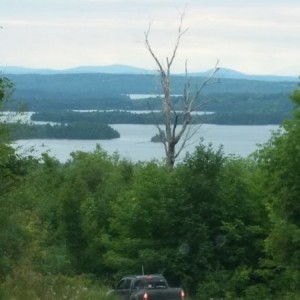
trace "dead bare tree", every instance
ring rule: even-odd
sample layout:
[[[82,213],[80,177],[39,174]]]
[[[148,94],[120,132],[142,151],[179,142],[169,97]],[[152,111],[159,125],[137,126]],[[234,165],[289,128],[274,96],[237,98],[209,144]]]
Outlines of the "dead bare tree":
[[[192,113],[197,107],[198,100],[205,86],[209,84],[211,80],[219,69],[218,62],[216,64],[210,75],[197,87],[194,93],[191,93],[191,81],[188,75],[187,61],[185,64],[185,82],[183,88],[183,111],[180,113],[183,119],[181,128],[178,127],[179,119],[179,114],[176,110],[172,100],[171,89],[171,69],[178,51],[181,40],[187,29],[183,29],[183,21],[185,16],[184,12],[180,14],[180,21],[174,47],[172,50],[171,56],[166,58],[166,65],[159,60],[150,43],[149,38],[151,28],[151,24],[149,24],[148,30],[144,32],[145,43],[146,49],[147,49],[157,65],[163,91],[162,106],[164,118],[164,122],[165,130],[163,130],[159,124],[156,124],[161,141],[164,145],[166,157],[166,164],[168,168],[173,169],[176,159],[185,147],[188,141],[194,133],[191,129]],[[182,144],[177,151],[176,147],[181,139]]]

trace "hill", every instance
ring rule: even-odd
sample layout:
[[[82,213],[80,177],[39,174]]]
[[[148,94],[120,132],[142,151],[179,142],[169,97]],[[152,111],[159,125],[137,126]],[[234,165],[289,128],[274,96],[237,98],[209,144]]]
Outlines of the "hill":
[[[132,66],[119,64],[113,64],[115,65],[97,66],[81,66],[72,68],[57,70],[59,69],[46,69],[48,68],[41,69],[29,68],[14,66],[0,67],[3,75],[16,74],[39,74],[43,75],[56,74],[92,74],[96,73],[109,74],[140,74],[138,75],[152,74],[152,75],[156,74],[156,70],[149,70]],[[216,76],[217,78],[236,79],[254,80],[267,81],[276,81],[274,82],[287,81],[295,82],[299,79],[295,76],[255,75],[246,74],[238,71],[226,68],[220,68]],[[193,72],[188,75],[195,77],[208,77],[212,70],[208,70],[205,72]],[[185,74],[174,74],[177,75],[182,76]]]
[[[268,75],[255,75],[247,74],[230,69],[226,68],[219,68],[221,69],[217,72],[216,77],[221,78],[239,79],[250,80],[266,81],[277,82],[284,82],[282,81],[294,82],[298,80],[299,79],[295,76],[288,76]],[[200,73],[193,73],[190,75],[195,76],[209,76],[209,75],[212,71],[213,70],[208,70],[208,71]]]
[[[42,75],[57,74],[89,74],[93,73],[116,74],[152,74],[156,72],[148,70],[127,65],[113,64],[115,65],[99,66],[81,66],[72,68],[64,69],[50,69],[30,68],[14,66],[0,67],[3,75],[16,74],[38,74]]]
[[[83,101],[86,98],[94,98],[100,95],[155,94],[161,94],[160,78],[156,75],[118,74],[113,74],[83,73],[81,74],[55,74],[49,75],[31,74],[7,75],[15,84],[16,89],[15,96],[20,99],[26,99],[34,97],[47,99],[55,97],[65,98],[82,97]],[[297,82],[281,81],[277,82],[269,81],[238,79],[223,78],[217,80],[214,84],[210,84],[204,91],[205,94],[220,93],[261,93],[265,94],[276,93],[289,93],[293,91],[297,85]],[[182,94],[185,80],[185,77],[177,75],[171,78],[172,88],[173,94]],[[207,77],[193,76],[191,82],[191,90],[200,84]]]

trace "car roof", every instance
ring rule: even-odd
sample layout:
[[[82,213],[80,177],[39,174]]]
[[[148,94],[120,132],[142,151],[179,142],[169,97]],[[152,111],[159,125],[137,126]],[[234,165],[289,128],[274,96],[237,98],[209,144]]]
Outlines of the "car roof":
[[[150,274],[148,275],[128,275],[123,277],[124,279],[127,278],[144,279],[148,280],[155,279],[160,279],[164,278],[162,274]]]

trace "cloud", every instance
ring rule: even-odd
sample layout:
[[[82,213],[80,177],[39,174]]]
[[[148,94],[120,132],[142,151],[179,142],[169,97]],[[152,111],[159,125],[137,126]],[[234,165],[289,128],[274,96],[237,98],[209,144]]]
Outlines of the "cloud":
[[[0,33],[0,65],[13,64],[44,67],[71,66],[83,64],[101,64],[120,63],[133,64],[143,67],[153,67],[153,63],[143,45],[143,34],[151,21],[153,21],[150,38],[154,48],[162,59],[169,55],[174,43],[179,22],[180,14],[188,1],[184,26],[190,28],[182,40],[176,61],[176,68],[182,70],[185,59],[189,59],[191,68],[200,70],[210,68],[218,58],[228,66],[242,71],[254,73],[258,72],[271,73],[281,68],[280,65],[289,67],[291,71],[300,70],[300,63],[298,57],[300,46],[299,34],[300,30],[299,16],[300,12],[299,0],[258,0],[249,1],[229,0],[113,0],[0,0],[0,23],[4,28]]]

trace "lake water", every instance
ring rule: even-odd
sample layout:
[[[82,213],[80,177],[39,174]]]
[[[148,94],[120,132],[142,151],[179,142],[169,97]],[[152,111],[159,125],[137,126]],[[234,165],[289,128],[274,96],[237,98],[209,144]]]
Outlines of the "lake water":
[[[121,156],[134,162],[141,161],[148,161],[152,159],[156,159],[161,160],[164,156],[164,149],[162,143],[153,143],[149,141],[157,132],[156,126],[151,125],[121,125],[110,125],[120,133],[121,138],[112,140],[63,140],[49,139],[27,140],[19,140],[14,143],[14,146],[21,155],[33,155],[40,158],[41,153],[46,152],[55,157],[62,162],[64,162],[70,159],[70,153],[77,150],[86,152],[95,150],[97,144],[101,145],[104,150],[111,154],[117,151]],[[190,144],[184,150],[179,158],[179,162],[183,157],[186,152],[193,152],[201,137],[204,137],[204,144],[212,143],[214,148],[218,149],[219,145],[223,145],[225,154],[234,154],[239,156],[246,157],[257,149],[257,144],[261,144],[267,142],[271,135],[272,131],[276,130],[280,127],[275,125],[253,126],[236,126],[214,125],[202,124],[191,140]]]

